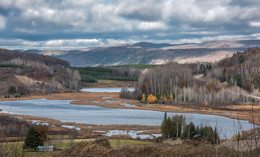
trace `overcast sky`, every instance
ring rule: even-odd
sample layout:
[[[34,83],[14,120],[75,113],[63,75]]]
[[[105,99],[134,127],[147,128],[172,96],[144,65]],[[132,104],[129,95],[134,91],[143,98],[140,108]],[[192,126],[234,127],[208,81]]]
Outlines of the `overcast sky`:
[[[170,43],[199,42],[211,40],[227,40],[250,39],[260,39],[260,0],[140,0],[40,0],[0,0],[0,47],[14,49],[21,48],[26,49],[35,48],[44,49],[48,48],[63,49],[85,48],[87,47],[109,45],[132,42],[145,41],[159,43]]]

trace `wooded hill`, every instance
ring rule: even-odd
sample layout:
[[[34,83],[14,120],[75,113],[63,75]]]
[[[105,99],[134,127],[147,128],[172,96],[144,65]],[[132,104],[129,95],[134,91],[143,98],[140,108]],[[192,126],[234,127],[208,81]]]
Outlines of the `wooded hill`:
[[[129,64],[125,65],[110,66],[106,67],[104,66],[92,67],[72,67],[72,69],[79,71],[79,72],[81,76],[81,81],[84,82],[91,83],[95,83],[99,81],[100,80],[106,80],[125,81],[138,81],[138,78],[141,73],[147,69],[153,68],[157,66],[158,65],[139,64]]]
[[[80,76],[78,72],[69,68],[70,64],[66,61],[48,56],[41,55],[37,54],[24,53],[22,52],[3,49],[0,49],[0,84],[1,82],[0,91],[0,95],[5,95],[5,97],[10,97],[11,94],[16,97],[20,97],[22,95],[34,93],[34,94],[41,93],[52,93],[66,91],[77,90],[79,87]]]
[[[200,61],[215,62],[228,56],[232,56],[232,54],[238,51],[242,51],[246,50],[251,47],[260,47],[260,40],[241,40],[235,41],[221,40],[219,41],[210,41],[199,43],[168,44],[168,43],[159,44],[144,42],[133,43],[129,43],[99,47],[91,47],[83,49],[69,50],[24,50],[25,52],[34,53],[40,53],[62,59],[68,61],[71,65],[75,67],[98,66],[110,66],[126,64],[164,64],[170,61],[175,61],[181,63],[195,63],[196,61]]]
[[[255,49],[250,49],[244,52],[237,52],[231,57],[214,64],[205,63],[191,64],[180,64],[173,62],[151,69],[139,77],[139,81],[137,85],[137,91],[131,96],[127,96],[121,93],[121,97],[139,97],[141,100],[141,94],[145,94],[145,101],[150,101],[146,99],[151,97],[147,95],[156,95],[156,102],[165,103],[189,103],[211,105],[229,104],[252,103],[259,102],[260,78],[260,48],[253,48]],[[173,95],[173,100],[169,100],[171,95]]]

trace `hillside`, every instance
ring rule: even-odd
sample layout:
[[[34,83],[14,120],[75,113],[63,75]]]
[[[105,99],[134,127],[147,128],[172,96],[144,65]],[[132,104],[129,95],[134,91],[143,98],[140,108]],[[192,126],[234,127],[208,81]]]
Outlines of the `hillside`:
[[[170,61],[186,58],[194,58],[201,57],[218,53],[219,49],[186,49],[180,50],[176,49],[172,50],[150,49],[141,48],[115,47],[110,47],[106,48],[99,48],[88,51],[71,51],[64,55],[56,56],[58,58],[63,59],[69,61],[71,65],[80,67],[87,66],[97,66],[101,65],[108,66],[114,65],[131,64],[162,64],[166,63]],[[232,49],[232,51],[229,49],[230,53],[237,51],[237,49]]]
[[[147,95],[152,94],[157,98],[152,100],[160,103],[175,103],[180,104],[184,103],[200,105],[204,104],[209,105],[224,105],[248,103],[259,103],[260,99],[260,63],[259,65],[260,57],[260,48],[253,48],[243,52],[237,52],[232,57],[224,59],[217,63],[180,64],[173,62],[151,69],[147,72],[140,75],[138,80],[137,91],[131,95],[122,92],[120,96],[127,98],[137,98],[143,101],[152,101],[151,95],[148,99]],[[142,94],[146,95],[145,98]]]
[[[221,40],[219,41],[211,41],[200,43],[193,43],[175,44],[175,45],[166,43],[158,44],[146,42],[130,43],[125,44],[108,46],[100,47],[93,47],[84,49],[72,50],[26,50],[23,52],[34,53],[38,53],[51,56],[62,59],[68,61],[71,65],[76,67],[95,66],[108,66],[128,64],[164,64],[171,61],[175,61],[179,63],[213,62],[216,62],[227,57],[232,56],[235,52],[239,51],[243,51],[249,48],[256,47],[260,47],[260,40],[249,40],[227,41]]]
[[[80,76],[78,72],[73,70],[69,69],[69,63],[60,59],[54,58],[50,56],[46,56],[38,54],[24,53],[22,52],[3,49],[0,49],[0,95],[5,95],[6,98],[12,96],[19,97],[28,94],[43,94],[60,92],[67,91],[77,90],[79,87]]]

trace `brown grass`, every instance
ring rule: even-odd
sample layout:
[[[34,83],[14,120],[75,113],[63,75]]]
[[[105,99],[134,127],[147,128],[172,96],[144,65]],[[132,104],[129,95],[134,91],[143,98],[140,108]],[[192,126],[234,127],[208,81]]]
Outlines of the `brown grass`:
[[[189,141],[184,141],[183,144],[179,144],[172,146],[168,144],[156,144],[148,145],[150,144],[142,145],[132,145],[126,146],[122,148],[115,148],[107,147],[99,145],[92,143],[82,143],[78,144],[72,148],[70,149],[65,150],[58,155],[60,156],[102,156],[115,157],[119,156],[130,157],[151,157],[156,156],[158,157],[163,156],[167,157],[178,156],[193,156],[197,157],[204,156],[216,156],[216,150],[215,145],[213,145],[205,141],[196,142],[195,146],[194,143],[195,142],[187,140]],[[221,147],[218,151],[218,155],[221,156],[237,156],[242,155],[241,153],[229,150],[225,147]]]

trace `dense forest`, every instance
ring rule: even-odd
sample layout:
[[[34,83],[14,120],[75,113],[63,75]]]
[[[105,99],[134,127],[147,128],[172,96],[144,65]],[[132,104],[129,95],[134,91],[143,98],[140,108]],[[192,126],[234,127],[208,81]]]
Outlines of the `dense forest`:
[[[71,68],[80,72],[82,82],[93,83],[99,82],[97,81],[99,80],[106,80],[125,81],[138,81],[138,78],[142,73],[144,70],[154,68],[159,65],[138,64],[123,64],[125,65],[110,66],[104,67],[106,66],[88,67],[73,67]]]
[[[250,103],[254,103],[259,101],[260,79],[260,66],[259,62],[260,56],[260,48],[253,48],[255,49],[250,49],[244,52],[237,52],[231,57],[220,61],[214,64],[205,63],[189,64],[180,64],[173,62],[164,65],[158,66],[139,76],[139,78],[135,93],[129,96],[129,92],[125,94],[121,92],[121,97],[133,97],[149,103],[153,102],[166,103],[189,103],[211,105],[229,104]]]
[[[0,94],[8,96],[11,95],[19,96],[31,93],[53,93],[67,91],[78,90],[80,87],[80,81],[81,79],[78,71],[69,68],[69,63],[60,59],[53,58],[53,57],[36,54],[25,53],[17,51],[10,50],[0,49],[0,79],[1,85],[0,90]]]
[[[107,80],[126,81],[137,81],[139,76],[141,72],[141,70],[137,69],[132,69],[117,67],[73,67],[72,69],[79,71],[79,72],[81,76],[81,81],[84,82],[91,83],[95,83],[99,81],[97,80]]]

